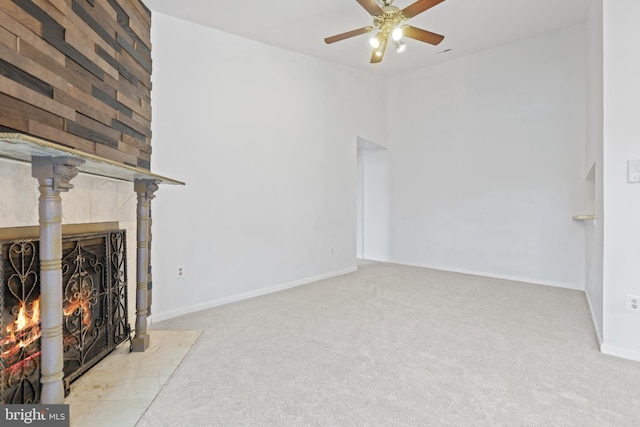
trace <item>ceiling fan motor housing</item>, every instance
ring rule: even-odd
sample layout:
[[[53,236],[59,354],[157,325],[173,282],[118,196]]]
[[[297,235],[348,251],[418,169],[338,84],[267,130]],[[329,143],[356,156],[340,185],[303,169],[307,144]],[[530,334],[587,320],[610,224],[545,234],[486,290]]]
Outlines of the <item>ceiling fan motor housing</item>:
[[[394,6],[387,5],[382,8],[384,12],[383,14],[374,17],[374,23],[375,27],[381,30],[385,34],[389,33],[402,22],[405,20],[400,9]]]

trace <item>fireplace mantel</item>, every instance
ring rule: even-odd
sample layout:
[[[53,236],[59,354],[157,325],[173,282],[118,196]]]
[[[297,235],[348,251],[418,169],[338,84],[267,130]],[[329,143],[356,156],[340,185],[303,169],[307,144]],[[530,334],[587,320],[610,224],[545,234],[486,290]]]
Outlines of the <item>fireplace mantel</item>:
[[[141,168],[119,163],[44,140],[19,133],[0,133],[0,157],[31,163],[32,156],[59,157],[65,156],[79,158],[85,160],[84,164],[78,166],[78,171],[86,174],[133,182],[137,180],[155,180],[162,184],[185,185],[185,183],[174,179],[155,174]]]
[[[61,404],[64,400],[63,378],[62,303],[62,271],[61,267],[62,245],[62,201],[60,194],[74,188],[70,181],[79,173],[124,181],[133,182],[133,190],[137,195],[136,312],[135,335],[131,344],[132,351],[141,352],[149,348],[149,336],[147,332],[147,316],[149,311],[148,296],[150,245],[150,203],[160,184],[184,185],[183,182],[152,173],[142,168],[119,163],[61,145],[20,133],[0,133],[0,158],[31,164],[31,175],[39,182],[39,234],[40,272],[41,364],[40,368],[42,389],[40,396],[42,404]]]

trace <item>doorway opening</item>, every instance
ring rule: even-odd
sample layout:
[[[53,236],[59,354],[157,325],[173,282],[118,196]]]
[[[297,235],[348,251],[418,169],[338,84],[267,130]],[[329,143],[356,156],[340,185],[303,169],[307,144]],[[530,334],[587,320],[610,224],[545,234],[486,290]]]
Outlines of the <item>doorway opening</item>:
[[[379,259],[378,252],[379,241],[386,233],[380,229],[380,223],[386,223],[387,199],[386,158],[379,155],[387,148],[361,137],[357,137],[357,190],[356,194],[357,230],[356,259]]]

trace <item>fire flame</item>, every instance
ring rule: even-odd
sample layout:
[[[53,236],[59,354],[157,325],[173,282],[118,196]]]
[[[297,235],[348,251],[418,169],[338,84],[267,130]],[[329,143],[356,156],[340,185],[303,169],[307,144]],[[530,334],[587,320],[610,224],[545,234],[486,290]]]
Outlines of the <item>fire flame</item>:
[[[41,334],[40,319],[40,298],[29,304],[19,303],[19,308],[16,320],[7,326],[5,332],[6,336],[0,342],[3,358],[10,357],[16,354],[19,350],[28,346],[35,342],[39,339]]]
[[[90,301],[86,299],[80,299],[66,306],[63,312],[64,316],[70,316],[75,312],[82,313],[82,323],[85,327],[89,327],[91,323],[92,314]]]
[[[0,340],[0,353],[3,359],[8,360],[15,358],[21,350],[35,343],[41,337],[40,312],[40,297],[36,300],[26,304],[19,302],[18,307],[18,312],[15,320],[7,326]],[[90,327],[92,314],[90,300],[81,298],[65,307],[63,312],[64,316],[69,316],[75,313],[80,314],[82,318],[82,324],[86,327]]]

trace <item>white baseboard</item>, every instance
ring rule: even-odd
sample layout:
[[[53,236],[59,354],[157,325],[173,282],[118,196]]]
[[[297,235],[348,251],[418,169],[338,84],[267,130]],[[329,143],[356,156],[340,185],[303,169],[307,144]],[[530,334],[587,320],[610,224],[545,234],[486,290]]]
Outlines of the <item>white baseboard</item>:
[[[153,322],[158,322],[191,313],[215,307],[272,293],[315,282],[321,280],[343,275],[357,271],[357,266],[321,275],[306,278],[286,283],[259,289],[252,291],[229,296],[181,308],[153,314],[147,321],[151,324],[150,319],[152,318]]]
[[[640,361],[640,352],[631,350],[624,349],[612,346],[605,344],[601,344],[601,353],[622,358],[634,361]]]
[[[589,298],[589,293],[585,291],[585,294],[589,310],[591,315],[592,321],[596,335],[598,345],[602,353],[603,342],[602,333],[599,327],[593,308],[590,297]]]
[[[424,264],[419,264],[396,262],[399,264],[450,272],[473,275],[477,276],[494,278],[540,285],[564,288],[575,290],[584,291],[584,285],[580,285],[571,283],[548,281],[531,278],[527,277],[506,275],[470,270]]]

